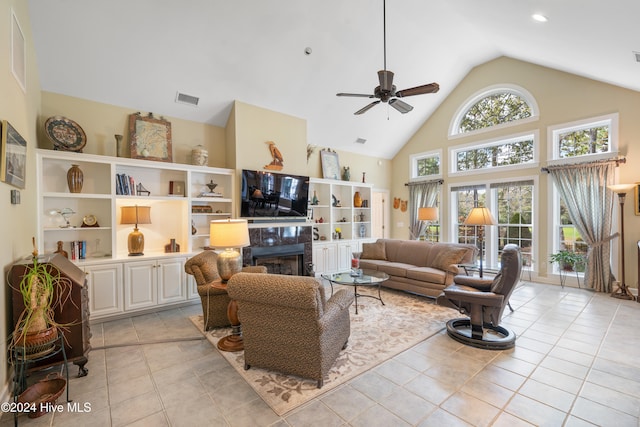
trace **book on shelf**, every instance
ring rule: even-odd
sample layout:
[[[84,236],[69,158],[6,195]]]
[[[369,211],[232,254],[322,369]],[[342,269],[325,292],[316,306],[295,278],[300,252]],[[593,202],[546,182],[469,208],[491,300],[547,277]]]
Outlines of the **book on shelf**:
[[[72,260],[82,260],[86,259],[86,250],[87,244],[85,240],[79,241],[71,241],[70,243],[71,249],[69,253],[69,258]]]
[[[217,197],[222,198],[223,196],[223,194],[218,192],[204,192],[200,193],[199,197]]]
[[[136,195],[136,184],[134,178],[130,176],[123,173],[124,174],[116,174],[116,195]]]

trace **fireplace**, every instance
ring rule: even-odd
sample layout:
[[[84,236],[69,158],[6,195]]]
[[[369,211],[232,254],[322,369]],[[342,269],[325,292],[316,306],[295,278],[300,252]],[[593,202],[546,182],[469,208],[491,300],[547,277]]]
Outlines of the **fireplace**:
[[[285,245],[263,247],[258,247],[252,248],[252,265],[262,265],[266,267],[269,273],[274,274],[299,275],[300,276],[305,275],[304,260],[304,243]]]
[[[273,274],[306,275],[312,262],[312,239],[311,226],[304,225],[288,226],[263,226],[252,224],[249,229],[250,241],[251,245],[243,250],[243,265],[263,265],[267,268],[268,272]]]

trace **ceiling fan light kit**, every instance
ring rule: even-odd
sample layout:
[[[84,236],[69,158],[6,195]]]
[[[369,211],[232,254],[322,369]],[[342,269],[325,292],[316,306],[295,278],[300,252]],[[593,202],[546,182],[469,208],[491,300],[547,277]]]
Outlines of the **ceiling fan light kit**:
[[[404,97],[433,93],[438,92],[439,86],[436,82],[407,89],[396,91],[396,87],[393,83],[394,72],[387,70],[386,63],[386,0],[383,0],[383,33],[384,69],[378,72],[379,86],[376,87],[373,94],[339,93],[336,96],[375,98],[377,99],[354,113],[354,115],[361,115],[373,107],[381,102],[387,103],[398,111],[403,114],[410,112],[414,107],[398,99]]]

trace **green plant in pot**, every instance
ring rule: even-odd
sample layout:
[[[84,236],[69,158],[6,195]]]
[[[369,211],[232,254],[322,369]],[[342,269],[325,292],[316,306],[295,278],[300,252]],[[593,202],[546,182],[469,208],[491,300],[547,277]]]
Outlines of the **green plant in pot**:
[[[558,264],[560,271],[560,277],[561,285],[564,286],[567,272],[575,271],[578,281],[578,285],[580,285],[579,281],[578,270],[581,266],[584,270],[585,259],[583,255],[572,251],[565,250],[561,250],[550,255],[550,262]]]
[[[57,307],[62,306],[70,294],[71,280],[61,276],[55,268],[50,268],[47,264],[39,263],[34,240],[34,248],[32,264],[27,266],[18,286],[23,301],[24,307],[14,328],[10,348],[26,356],[35,357],[44,355],[53,350],[55,342],[58,338],[59,328],[65,327],[54,320],[54,312]]]

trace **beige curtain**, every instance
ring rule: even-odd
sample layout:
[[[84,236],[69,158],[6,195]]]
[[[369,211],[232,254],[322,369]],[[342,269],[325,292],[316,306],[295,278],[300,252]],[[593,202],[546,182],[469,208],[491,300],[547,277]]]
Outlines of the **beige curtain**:
[[[547,168],[568,210],[570,218],[588,246],[585,280],[586,287],[601,292],[611,292],[612,275],[610,265],[610,243],[612,238],[611,231],[613,200],[613,192],[607,189],[607,185],[614,184],[614,170],[618,162],[614,160],[599,162],[557,166]]]
[[[425,231],[425,226],[424,222],[418,220],[418,208],[435,206],[439,187],[444,182],[441,180],[433,180],[431,181],[412,182],[407,184],[409,188],[409,210],[410,216],[409,225],[410,235],[411,239],[417,240]]]

